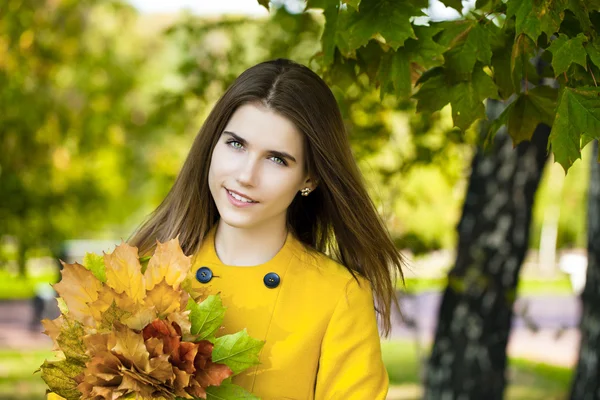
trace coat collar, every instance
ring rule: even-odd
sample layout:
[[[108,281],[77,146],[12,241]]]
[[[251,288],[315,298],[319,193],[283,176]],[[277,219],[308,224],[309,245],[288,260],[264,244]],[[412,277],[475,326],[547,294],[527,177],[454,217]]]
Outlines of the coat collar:
[[[225,264],[219,259],[215,249],[215,238],[217,225],[215,224],[207,234],[195,258],[194,265],[210,266],[224,268],[253,269],[260,270],[264,269],[274,271],[287,267],[297,249],[301,244],[289,230],[283,247],[277,252],[275,256],[266,262],[258,265],[248,266],[233,266]]]

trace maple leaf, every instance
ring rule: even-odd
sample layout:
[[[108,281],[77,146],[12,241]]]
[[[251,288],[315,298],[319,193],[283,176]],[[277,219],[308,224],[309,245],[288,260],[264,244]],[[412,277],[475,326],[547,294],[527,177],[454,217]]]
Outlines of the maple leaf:
[[[46,383],[57,394],[63,398],[69,400],[79,400],[82,394],[77,390],[78,383],[76,377],[78,377],[85,368],[84,364],[65,360],[59,361],[45,361],[40,368],[42,374],[42,378]]]
[[[60,329],[61,329],[64,322],[64,316],[60,315],[59,317],[53,320],[43,319],[41,322],[45,329],[43,333],[50,337],[53,342],[53,350],[60,350],[59,346],[57,342],[57,338],[60,333]]]
[[[79,321],[87,325],[93,325],[92,311],[89,304],[95,302],[98,298],[98,293],[102,288],[102,283],[88,270],[78,263],[70,264],[62,262],[63,268],[61,272],[62,276],[61,280],[53,286],[59,295],[65,302],[68,307],[70,315]]]
[[[225,364],[236,374],[246,369],[251,366],[259,364],[258,355],[265,342],[250,337],[245,328],[244,330],[233,334],[221,336],[215,340],[215,347],[212,354],[212,361],[216,363],[221,363]]]
[[[191,312],[190,314],[191,328],[190,332],[194,335],[197,335],[199,340],[204,339],[209,339],[214,337],[215,332],[219,329],[223,322],[225,312],[225,308],[222,304],[220,297],[215,295],[211,295],[207,299],[200,303],[197,303],[192,300],[188,301],[188,308]]]
[[[187,304],[187,293],[183,292],[186,297],[182,298],[182,291],[174,289],[171,285],[164,280],[162,280],[150,290],[147,291],[145,301],[147,306],[154,307],[159,317],[162,317],[166,315],[180,310],[182,304]],[[186,300],[182,303],[185,298]]]
[[[145,294],[145,288],[144,277],[141,272],[141,266],[139,261],[137,248],[129,245],[124,242],[117,246],[112,253],[104,254],[104,262],[106,266],[106,270],[107,284],[118,294],[125,293],[134,303],[141,303]]]
[[[514,16],[516,18],[515,29],[517,35],[524,33],[537,43],[539,36],[544,32],[549,39],[555,32],[557,32],[564,17],[564,11],[567,6],[567,2],[563,0],[547,0],[543,1],[531,0],[508,1],[506,14],[507,20]]]
[[[90,270],[98,280],[102,282],[106,282],[106,275],[105,270],[106,268],[104,264],[104,260],[102,256],[92,253],[86,253],[83,259],[83,265],[86,269]]]
[[[260,400],[260,398],[251,394],[245,390],[241,387],[230,383],[224,383],[219,386],[211,386],[206,389],[207,395],[207,400],[229,399],[227,398],[242,400]]]
[[[402,45],[407,38],[416,38],[409,19],[413,16],[425,15],[418,8],[408,2],[404,2],[373,0],[363,0],[360,4],[360,13],[349,13],[348,23],[338,27],[337,31],[344,35],[350,49],[353,50],[365,45],[374,36],[379,34],[385,39],[386,43],[395,50]]]
[[[191,256],[186,256],[181,249],[178,237],[163,243],[157,242],[156,251],[150,259],[144,275],[145,276],[146,290],[151,290],[163,280],[169,285],[176,289],[186,277],[191,267]]]
[[[541,123],[552,126],[554,119],[554,110],[556,106],[557,94],[557,90],[546,86],[538,86],[526,92],[521,93],[517,99],[510,104],[496,120],[491,124],[490,133],[492,136],[503,125],[507,124],[507,130],[513,141],[514,147],[524,140],[530,140],[537,126]]]
[[[470,127],[475,120],[485,118],[485,109],[482,101],[488,98],[498,98],[497,88],[489,76],[480,68],[475,68],[471,81],[463,81],[456,84],[451,84],[445,73],[444,68],[439,68],[426,75],[424,74],[421,81],[424,80],[419,91],[413,96],[418,100],[417,107],[417,112],[427,111],[432,112],[439,110],[449,103],[452,105],[452,115],[455,126],[464,130]]]
[[[114,331],[116,342],[114,346],[111,350],[116,353],[120,354],[132,362],[139,370],[146,371],[149,369],[149,354],[145,346],[142,335],[117,322]]]
[[[549,143],[552,147],[553,152],[557,161],[562,165],[566,172],[576,159],[581,158],[581,144],[582,136],[586,136],[598,139],[600,130],[600,88],[592,87],[582,87],[580,88],[564,88],[561,92],[555,119],[552,128],[549,139]]]
[[[553,41],[547,50],[553,54],[552,61],[555,77],[566,71],[572,63],[576,63],[587,69],[586,57],[587,53],[583,45],[587,40],[586,36],[582,32],[574,38],[568,39],[568,36],[563,34],[559,34],[557,39]]]

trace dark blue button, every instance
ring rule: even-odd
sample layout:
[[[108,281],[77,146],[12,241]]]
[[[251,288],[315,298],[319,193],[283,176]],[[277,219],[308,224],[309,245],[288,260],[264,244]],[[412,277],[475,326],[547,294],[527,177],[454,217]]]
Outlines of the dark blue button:
[[[203,283],[207,283],[212,279],[213,275],[212,271],[208,267],[202,266],[204,267],[199,268],[196,273],[196,278],[199,282]]]
[[[273,272],[271,272],[266,274],[263,280],[265,285],[269,288],[274,288],[278,286],[280,282],[280,278],[279,275]]]

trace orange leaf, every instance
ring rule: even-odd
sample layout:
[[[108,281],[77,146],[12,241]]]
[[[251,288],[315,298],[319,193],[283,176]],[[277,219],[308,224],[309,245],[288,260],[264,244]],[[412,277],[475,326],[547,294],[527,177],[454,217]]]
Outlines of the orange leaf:
[[[92,312],[89,303],[95,302],[98,298],[98,293],[102,288],[102,283],[87,269],[78,263],[70,264],[62,262],[63,266],[62,275],[62,279],[58,283],[53,285],[59,296],[64,300],[68,307],[69,313],[78,321],[86,325],[93,325],[93,321]]]

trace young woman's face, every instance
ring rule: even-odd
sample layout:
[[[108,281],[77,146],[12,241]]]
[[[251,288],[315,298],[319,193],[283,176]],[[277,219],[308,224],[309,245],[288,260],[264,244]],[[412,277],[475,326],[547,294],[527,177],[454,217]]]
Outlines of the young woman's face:
[[[209,170],[209,188],[223,222],[238,228],[250,228],[263,226],[282,227],[286,224],[286,211],[299,190],[305,187],[313,188],[312,183],[305,172],[303,136],[288,119],[259,105],[247,104],[240,107],[235,111],[221,135],[214,149]]]

